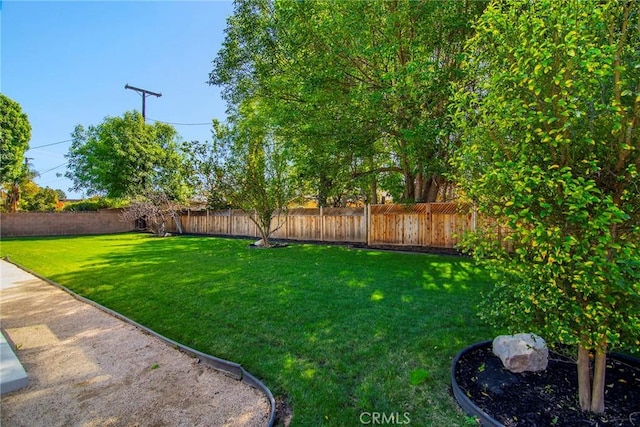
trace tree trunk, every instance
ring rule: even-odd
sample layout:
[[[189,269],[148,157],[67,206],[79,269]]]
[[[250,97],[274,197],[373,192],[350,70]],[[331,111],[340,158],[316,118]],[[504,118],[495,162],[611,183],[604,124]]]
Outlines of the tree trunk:
[[[595,360],[593,384],[591,396],[591,404],[590,408],[591,412],[599,414],[604,413],[605,407],[604,396],[606,365],[606,350],[598,349],[596,352]]]
[[[442,185],[445,181],[443,177],[436,174],[433,174],[430,179],[429,185],[425,192],[424,197],[424,202],[429,203],[436,202],[438,194]]]
[[[415,201],[416,194],[415,193],[415,178],[412,174],[406,173],[404,175],[404,187],[405,187],[404,191],[403,198],[405,202],[411,201]]]
[[[272,246],[269,239],[270,235],[271,224],[272,216],[272,212],[254,212],[255,217],[251,215],[251,219],[252,219],[256,225],[260,234],[263,243],[263,247],[268,248]]]
[[[578,376],[578,384],[579,402],[580,406],[583,411],[589,411],[591,407],[591,386],[590,375],[591,371],[590,366],[590,354],[589,350],[579,345],[578,352],[577,370]]]
[[[442,186],[446,182],[444,178],[437,174],[433,174],[428,177],[419,174],[415,181],[417,181],[415,195],[415,201],[419,203],[431,203],[435,202]]]
[[[8,206],[9,208],[9,212],[16,213],[18,210],[18,206],[21,196],[21,191],[19,185],[16,183],[12,183],[11,187],[7,195]]]
[[[318,199],[318,207],[328,207],[328,195],[330,191],[332,185],[332,181],[323,173],[319,176],[318,193],[317,197]]]
[[[180,234],[183,234],[183,231],[180,220],[180,216],[174,211],[172,212],[172,216],[176,225],[177,229]]]
[[[374,179],[371,184],[370,193],[370,198],[369,203],[372,204],[376,204],[378,203],[377,186],[377,181],[378,180]]]
[[[269,234],[265,232],[261,227],[260,230],[264,249],[265,248],[270,248],[271,246],[271,244],[269,238]]]
[[[424,181],[426,181],[422,173],[423,172],[419,172],[415,179],[415,190],[414,201],[417,203],[423,203],[424,199],[423,195],[425,194],[425,186],[428,186],[429,183]]]
[[[593,374],[593,382],[591,378],[590,350],[580,346],[578,350],[578,372],[579,402],[582,410],[600,414],[604,412],[605,408],[604,396],[606,365],[606,347],[596,350]]]

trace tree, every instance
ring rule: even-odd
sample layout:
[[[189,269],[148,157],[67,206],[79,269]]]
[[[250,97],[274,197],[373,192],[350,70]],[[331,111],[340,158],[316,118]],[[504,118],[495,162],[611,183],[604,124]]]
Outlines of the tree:
[[[636,348],[640,345],[640,158],[640,2],[592,1],[571,2],[515,0],[507,3],[493,2],[476,24],[476,34],[468,46],[468,79],[456,96],[455,122],[460,130],[460,148],[455,159],[458,181],[482,213],[490,218],[469,242],[476,255],[493,273],[498,284],[483,309],[483,316],[516,332],[531,328],[549,341],[577,345],[579,400],[583,411],[604,412],[604,384],[607,350],[624,346]],[[593,382],[590,378],[590,354],[595,354]],[[501,231],[506,236],[502,242],[497,239]]]
[[[8,209],[13,212],[17,211],[17,207],[20,200],[20,183],[26,178],[27,168],[24,154],[28,149],[31,136],[31,127],[27,115],[23,113],[19,104],[2,94],[0,94],[0,179],[2,186],[6,188],[7,193],[6,198]]]
[[[175,201],[170,199],[166,193],[162,191],[148,191],[135,197],[128,206],[123,209],[122,216],[126,221],[134,221],[143,220],[147,231],[151,232],[159,237],[164,237],[168,236],[166,229],[167,222],[174,221],[179,232],[182,233],[182,230],[178,213],[180,206]]]
[[[25,164],[23,173],[15,181],[5,184],[2,194],[2,211],[11,212],[25,211],[48,212],[56,211],[60,206],[60,194],[65,195],[59,190],[55,190],[48,187],[43,188],[38,185],[32,180],[39,175],[34,170],[30,169]]]
[[[11,181],[4,184],[3,192],[3,209],[8,212],[16,212],[20,210],[29,210],[29,200],[25,200],[33,197],[40,189],[33,181],[39,174],[30,166],[26,158],[24,163]]]
[[[53,212],[58,208],[59,200],[57,191],[48,187],[43,188],[39,186],[32,181],[26,181],[22,187],[22,199],[20,203],[20,209],[25,211],[48,212]]]
[[[280,221],[274,224],[274,219],[278,220],[296,198],[298,187],[294,170],[288,159],[285,146],[279,136],[275,134],[262,114],[258,103],[245,103],[241,108],[241,120],[226,124],[214,123],[214,140],[210,150],[201,150],[198,172],[202,186],[208,189],[209,204],[218,207],[222,206],[240,209],[252,214],[251,218],[259,230],[264,247],[270,247],[270,234],[284,224]]]
[[[451,82],[460,78],[459,65],[464,40],[472,33],[469,22],[481,12],[486,2],[470,1],[409,2],[387,1],[362,1],[354,2],[245,0],[237,2],[235,13],[229,20],[224,44],[215,61],[209,83],[222,86],[231,113],[238,114],[238,107],[247,99],[259,99],[274,129],[286,138],[294,162],[307,180],[315,187],[319,205],[325,205],[331,197],[338,200],[346,193],[359,194],[362,199],[376,203],[378,186],[387,174],[399,175],[403,185],[400,197],[407,201],[434,201],[445,179],[450,142],[451,124],[446,115]]]
[[[230,161],[232,144],[229,138],[229,127],[214,118],[212,130],[213,142],[201,141],[195,141],[185,142],[185,150],[190,175],[192,179],[196,196],[206,203],[207,208],[218,210],[231,208],[230,202],[225,197],[222,185],[224,181],[225,165]]]
[[[427,202],[435,200],[445,180],[451,128],[447,116],[447,107],[450,91],[450,83],[460,77],[459,61],[464,41],[472,32],[469,22],[484,8],[485,2],[460,2],[450,1],[428,2],[369,1],[344,3],[338,2],[321,3],[320,12],[308,17],[306,5],[291,1],[304,17],[302,21],[310,24],[305,29],[305,46],[316,46],[309,53],[316,58],[317,69],[311,75],[317,79],[303,78],[314,83],[306,86],[315,100],[322,100],[321,109],[335,105],[335,86],[346,92],[347,107],[343,111],[352,112],[341,129],[344,135],[354,137],[342,146],[357,147],[357,156],[362,159],[352,176],[399,174],[402,178],[403,190],[398,199],[410,202]],[[319,77],[323,85],[315,84]]]
[[[172,199],[180,200],[185,198],[191,190],[184,172],[184,156],[180,149],[177,132],[169,125],[157,122],[152,125],[146,124],[142,116],[137,112],[127,112],[121,117],[107,117],[98,126],[91,126],[86,130],[79,124],[72,133],[73,141],[68,154],[68,172],[64,175],[73,180],[73,190],[86,190],[88,195],[103,195],[114,198],[132,197],[146,192],[162,190]]]
[[[23,173],[24,155],[29,147],[29,143],[31,136],[31,127],[27,115],[23,113],[20,104],[0,93],[0,175],[3,183],[11,182]]]

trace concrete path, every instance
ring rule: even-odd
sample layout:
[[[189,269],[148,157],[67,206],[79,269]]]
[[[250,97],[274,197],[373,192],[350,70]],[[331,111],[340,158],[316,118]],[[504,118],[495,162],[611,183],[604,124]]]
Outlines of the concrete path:
[[[0,394],[4,394],[26,387],[28,383],[27,374],[12,348],[3,333],[0,332]],[[12,268],[2,269],[2,274],[0,278],[0,290],[14,286],[19,282],[25,273],[11,265]]]
[[[90,305],[2,260],[0,264],[0,318],[2,331],[14,346],[17,357],[26,370],[28,381],[27,387],[1,394],[0,424],[4,427],[20,426],[266,426],[269,418],[269,402],[262,393],[250,386],[211,369],[149,334]]]

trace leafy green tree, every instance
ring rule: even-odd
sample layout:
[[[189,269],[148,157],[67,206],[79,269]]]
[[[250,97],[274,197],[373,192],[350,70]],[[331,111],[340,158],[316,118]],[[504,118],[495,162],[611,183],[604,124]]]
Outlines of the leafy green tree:
[[[578,346],[579,401],[583,411],[604,412],[604,384],[607,350],[622,347],[639,349],[640,343],[640,137],[640,2],[592,1],[570,2],[516,0],[491,4],[476,25],[476,34],[468,46],[468,76],[473,76],[456,95],[455,121],[460,130],[461,145],[455,160],[458,181],[483,214],[490,218],[470,242],[475,254],[494,273],[498,284],[483,309],[485,317],[514,331],[533,330],[550,341]],[[591,381],[590,354],[596,355]]]
[[[31,136],[31,127],[27,115],[23,113],[20,104],[0,93],[0,175],[2,183],[6,183],[11,182],[23,174],[23,167],[25,159],[24,153],[28,150]]]
[[[39,188],[33,181],[38,175],[36,171],[30,167],[26,160],[19,170],[19,172],[11,181],[4,184],[3,189],[3,210],[9,212],[16,212],[20,210],[28,210],[28,202],[22,199],[31,197]]]
[[[392,173],[401,175],[404,189],[399,199],[407,201],[434,201],[443,183],[449,149],[450,124],[446,114],[451,82],[458,78],[459,60],[464,40],[471,34],[470,22],[484,7],[484,2],[409,2],[369,1],[365,2],[330,2],[325,5],[321,30],[306,30],[308,44],[319,47],[310,54],[319,59],[317,71],[328,73],[325,86],[342,88],[347,94],[352,119],[341,129],[345,135],[354,135],[354,139],[343,144],[357,148],[362,161],[354,175]],[[331,105],[334,97],[329,91],[323,100]],[[305,6],[293,2],[299,9]]]
[[[101,209],[106,209],[123,208],[127,206],[128,202],[120,199],[110,199],[99,196],[93,196],[93,197],[79,201],[65,203],[61,210],[65,212],[80,212],[97,211]]]
[[[152,125],[146,124],[142,116],[137,112],[127,112],[121,117],[107,117],[101,124],[85,129],[79,124],[72,133],[73,141],[67,156],[69,162],[66,176],[73,181],[73,190],[85,190],[90,195],[103,195],[114,198],[123,198],[132,197],[150,191],[163,190],[171,199],[180,200],[186,198],[191,190],[185,171],[184,155],[181,151],[176,130],[169,125],[158,122]]]
[[[281,216],[298,197],[299,189],[296,176],[283,142],[271,129],[268,121],[263,116],[258,103],[252,103],[241,106],[241,120],[227,124],[216,123],[213,144],[208,153],[199,164],[199,174],[209,192],[209,205],[222,206],[240,209],[252,214],[251,218],[258,228],[265,248],[271,246],[270,235],[282,225]]]
[[[433,201],[443,183],[451,141],[451,124],[446,115],[451,82],[460,78],[459,65],[464,40],[472,33],[469,22],[481,12],[486,2],[429,1],[411,2],[385,1],[354,1],[350,2],[245,0],[237,2],[234,15],[229,19],[223,48],[215,60],[209,82],[222,86],[232,114],[238,114],[238,107],[248,99],[259,99],[274,129],[286,138],[293,160],[304,178],[315,187],[319,204],[324,205],[330,198],[341,199],[347,193],[358,194],[365,200],[375,202],[382,177],[391,174],[400,175],[403,184],[401,198],[408,201]]]
[[[28,181],[22,185],[22,199],[20,202],[20,210],[34,212],[52,212],[57,210],[59,201],[57,191],[48,187],[43,188],[39,186],[32,181]]]
[[[193,141],[185,142],[185,150],[188,166],[192,179],[196,196],[206,203],[207,207],[214,210],[227,209],[231,207],[230,203],[225,197],[224,192],[221,186],[224,181],[225,165],[229,162],[231,154],[230,150],[233,144],[230,140],[229,126],[217,120],[213,120],[212,134],[213,138],[212,142]]]
[[[20,104],[0,93],[0,184],[4,188],[6,209],[12,212],[17,212],[20,196],[20,184],[27,179],[28,168],[25,162],[25,153],[28,149],[31,136],[31,127],[27,115],[23,113]]]

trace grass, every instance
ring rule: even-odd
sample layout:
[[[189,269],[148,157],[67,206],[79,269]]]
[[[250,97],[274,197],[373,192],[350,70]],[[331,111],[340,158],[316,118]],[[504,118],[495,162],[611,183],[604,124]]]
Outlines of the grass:
[[[247,240],[187,236],[159,239],[141,233],[100,236],[2,239],[0,254],[177,341],[210,354],[239,363],[265,383],[276,396],[286,400],[293,410],[292,426],[361,425],[361,413],[397,414],[400,421],[427,426],[467,426],[469,422],[450,395],[449,371],[453,357],[462,348],[474,342],[492,338],[496,333],[478,320],[474,308],[490,285],[489,277],[463,257],[357,250],[339,247],[298,244],[269,250],[248,248]]]

